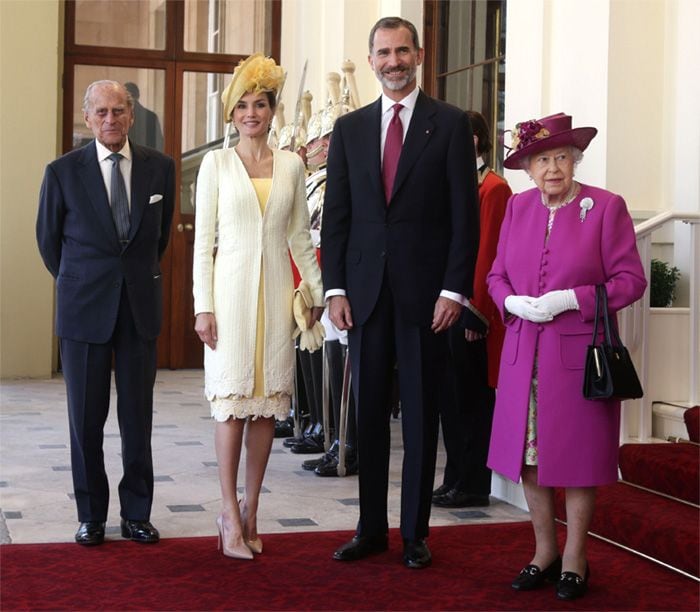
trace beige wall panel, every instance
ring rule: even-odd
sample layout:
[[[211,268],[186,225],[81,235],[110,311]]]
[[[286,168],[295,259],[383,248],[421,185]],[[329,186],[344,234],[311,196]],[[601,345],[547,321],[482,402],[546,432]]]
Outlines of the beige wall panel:
[[[45,165],[56,157],[58,149],[58,121],[61,99],[59,60],[62,56],[61,5],[55,0],[14,1],[2,0],[0,4],[0,377],[49,377],[52,367],[54,283],[38,255],[34,230],[39,190]]]

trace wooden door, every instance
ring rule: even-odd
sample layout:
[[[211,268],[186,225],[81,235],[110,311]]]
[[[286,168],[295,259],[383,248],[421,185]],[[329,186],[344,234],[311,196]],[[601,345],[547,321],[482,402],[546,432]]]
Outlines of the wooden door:
[[[134,0],[130,2],[92,2],[65,0],[65,24],[63,124],[63,151],[68,151],[92,137],[83,130],[81,102],[86,85],[93,80],[109,79],[136,84],[147,116],[152,120],[156,115],[163,133],[143,143],[164,151],[175,159],[178,191],[169,245],[161,264],[164,283],[163,327],[158,340],[158,367],[181,368],[202,368],[203,349],[194,331],[192,284],[192,259],[194,239],[194,199],[197,171],[205,152],[223,146],[220,94],[237,63],[252,52],[262,50],[279,60],[281,33],[281,3],[267,0]],[[145,127],[145,121],[132,127],[131,139],[136,139],[135,129]]]
[[[194,331],[194,312],[192,288],[192,275],[196,181],[201,162],[207,152],[223,147],[226,125],[222,117],[221,94],[231,77],[225,65],[218,63],[203,64],[180,62],[176,68],[176,102],[179,112],[175,115],[180,118],[175,124],[175,141],[180,152],[176,160],[177,166],[179,201],[174,215],[171,247],[172,267],[170,318],[170,368],[202,368],[203,345]]]

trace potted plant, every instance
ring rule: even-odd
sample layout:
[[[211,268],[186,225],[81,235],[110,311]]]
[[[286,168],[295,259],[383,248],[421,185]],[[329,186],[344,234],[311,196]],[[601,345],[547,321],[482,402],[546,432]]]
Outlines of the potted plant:
[[[651,259],[651,266],[650,293],[650,307],[667,307],[671,305],[675,297],[676,284],[680,276],[680,272],[678,268],[658,259]]]

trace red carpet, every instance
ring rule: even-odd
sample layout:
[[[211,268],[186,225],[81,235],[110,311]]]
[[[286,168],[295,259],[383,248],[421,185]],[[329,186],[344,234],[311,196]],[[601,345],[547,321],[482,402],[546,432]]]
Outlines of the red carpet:
[[[331,552],[352,534],[338,532],[324,533],[275,534],[264,536],[265,552],[251,562],[223,558],[217,551],[215,537],[168,539],[153,547],[125,541],[110,541],[96,548],[82,548],[74,544],[44,544],[4,545],[0,547],[1,601],[2,610],[399,610],[699,610],[698,583],[598,540],[591,540],[589,551],[592,579],[588,596],[576,602],[557,602],[553,588],[527,593],[516,593],[508,586],[520,567],[529,561],[533,544],[530,523],[434,527],[429,542],[435,559],[431,569],[410,571],[400,564],[400,535],[392,529],[390,551],[349,565],[331,560]]]
[[[700,504],[700,447],[694,444],[682,443],[634,444],[625,444],[620,447],[619,456],[619,463],[622,479],[640,486],[669,495],[696,505]]]

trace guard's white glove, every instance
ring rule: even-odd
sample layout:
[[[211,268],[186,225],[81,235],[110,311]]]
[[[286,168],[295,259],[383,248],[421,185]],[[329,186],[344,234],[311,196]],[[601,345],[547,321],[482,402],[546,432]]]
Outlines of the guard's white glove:
[[[555,317],[563,312],[570,310],[579,310],[579,305],[577,301],[575,293],[573,289],[567,289],[565,290],[555,290],[548,292],[537,298],[532,303],[533,306],[550,314]]]
[[[553,320],[553,315],[539,307],[534,305],[535,298],[528,296],[510,295],[504,299],[504,306],[507,311],[513,315],[528,321],[539,323]]]

